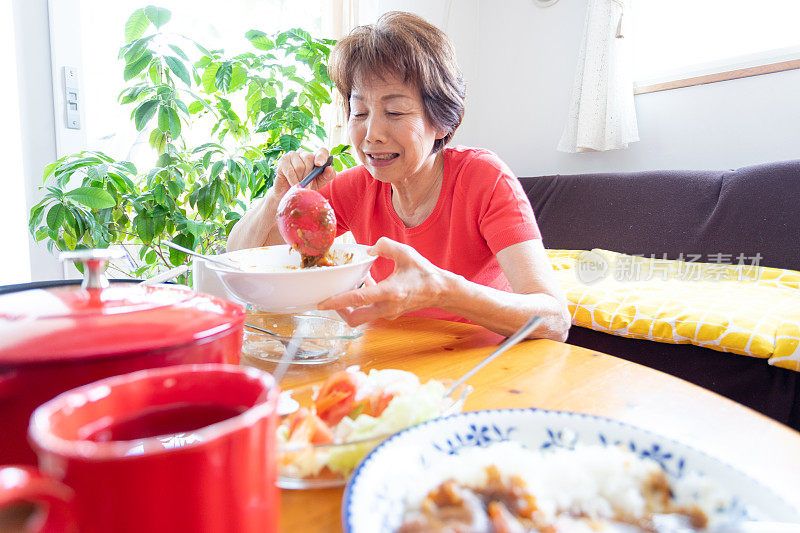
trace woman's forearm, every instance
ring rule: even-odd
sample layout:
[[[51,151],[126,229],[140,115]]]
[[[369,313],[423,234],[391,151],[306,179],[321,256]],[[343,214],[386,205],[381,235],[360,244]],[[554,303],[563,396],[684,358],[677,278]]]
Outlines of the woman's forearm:
[[[228,251],[274,244],[280,244],[284,242],[279,232],[276,221],[277,206],[280,200],[271,189],[264,196],[251,206],[240,220],[234,225],[228,238],[227,247]]]
[[[441,308],[503,335],[510,335],[518,329],[534,314],[542,316],[545,320],[528,336],[532,338],[548,338],[562,342],[566,340],[571,321],[566,302],[558,297],[547,293],[520,294],[507,292],[478,284],[456,275],[450,273],[440,295]]]

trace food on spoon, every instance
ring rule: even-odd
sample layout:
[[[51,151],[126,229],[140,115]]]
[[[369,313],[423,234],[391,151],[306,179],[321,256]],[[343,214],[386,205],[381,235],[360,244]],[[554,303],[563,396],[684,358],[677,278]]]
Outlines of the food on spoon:
[[[572,448],[551,447],[545,450],[529,450],[515,442],[507,441],[484,447],[468,448],[431,466],[424,479],[412,484],[414,493],[407,495],[405,515],[397,533],[456,531],[519,532],[612,532],[702,531],[713,522],[715,512],[731,504],[731,498],[704,476],[694,473],[685,473],[679,478],[671,478],[655,460],[638,456],[626,448],[596,445],[577,445]]]
[[[343,476],[349,474],[359,461],[385,437],[415,424],[435,418],[460,407],[460,403],[444,395],[446,388],[441,382],[434,380],[421,384],[417,376],[410,372],[394,369],[372,370],[367,374],[353,367],[334,373],[314,392],[310,403],[284,419],[278,429],[278,438],[282,450],[279,460],[282,475],[293,478],[306,478],[316,476],[325,471]]]
[[[336,218],[333,210],[328,201],[317,191],[305,188],[293,186],[284,196],[278,206],[277,219],[278,227],[283,239],[302,255],[302,264],[304,268],[314,266],[325,257],[335,237],[336,229]]]

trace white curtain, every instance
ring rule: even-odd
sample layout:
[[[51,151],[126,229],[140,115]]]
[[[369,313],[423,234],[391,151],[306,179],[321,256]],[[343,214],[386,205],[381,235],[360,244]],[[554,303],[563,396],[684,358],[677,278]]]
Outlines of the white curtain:
[[[338,40],[345,36],[354,28],[359,25],[359,0],[333,0],[331,4],[332,10],[332,38]],[[326,124],[329,124],[328,130],[329,138],[329,147],[334,147],[340,144],[349,144],[347,129],[347,118],[344,113],[341,97],[338,90],[334,89],[332,97],[333,102],[329,109],[329,113],[326,119]]]
[[[628,144],[639,140],[634,104],[634,94],[630,63],[627,47],[629,39],[622,38],[622,14],[627,5],[623,5],[623,0],[589,0],[582,42],[574,84],[568,119],[558,146],[559,151],[572,153],[590,151],[602,151],[627,148]]]

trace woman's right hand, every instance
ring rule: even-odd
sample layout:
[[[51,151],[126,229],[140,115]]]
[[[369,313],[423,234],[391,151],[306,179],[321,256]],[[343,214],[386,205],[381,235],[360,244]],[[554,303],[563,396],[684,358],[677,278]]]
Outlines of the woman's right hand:
[[[282,197],[289,188],[298,183],[317,166],[324,165],[330,155],[327,148],[320,148],[317,152],[297,151],[291,151],[284,154],[278,161],[276,177],[273,186],[278,197]],[[318,190],[333,179],[336,173],[331,165],[324,170],[322,174],[312,181],[306,188]]]
[[[292,151],[285,154],[278,160],[276,176],[273,185],[266,194],[251,206],[240,220],[235,224],[228,237],[227,251],[284,243],[276,222],[276,214],[280,202],[290,187],[298,183],[316,166],[324,165],[329,156],[329,150],[322,148],[315,153]],[[309,184],[308,188],[318,190],[333,179],[337,172],[331,167],[327,167],[322,174]]]

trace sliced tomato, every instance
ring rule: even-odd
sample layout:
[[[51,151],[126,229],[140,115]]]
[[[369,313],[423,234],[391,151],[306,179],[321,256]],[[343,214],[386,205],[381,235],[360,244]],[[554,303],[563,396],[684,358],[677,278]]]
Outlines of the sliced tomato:
[[[374,417],[380,416],[395,396],[391,393],[381,392],[370,397],[364,413]]]
[[[303,407],[293,414],[289,424],[289,442],[309,442],[313,444],[325,444],[333,442],[334,438],[333,432],[329,426],[316,415],[312,413],[309,409]]]
[[[351,412],[355,404],[355,397],[357,390],[357,381],[352,372],[340,371],[330,376],[322,385],[315,400],[315,406],[317,415],[330,426],[336,425]]]

